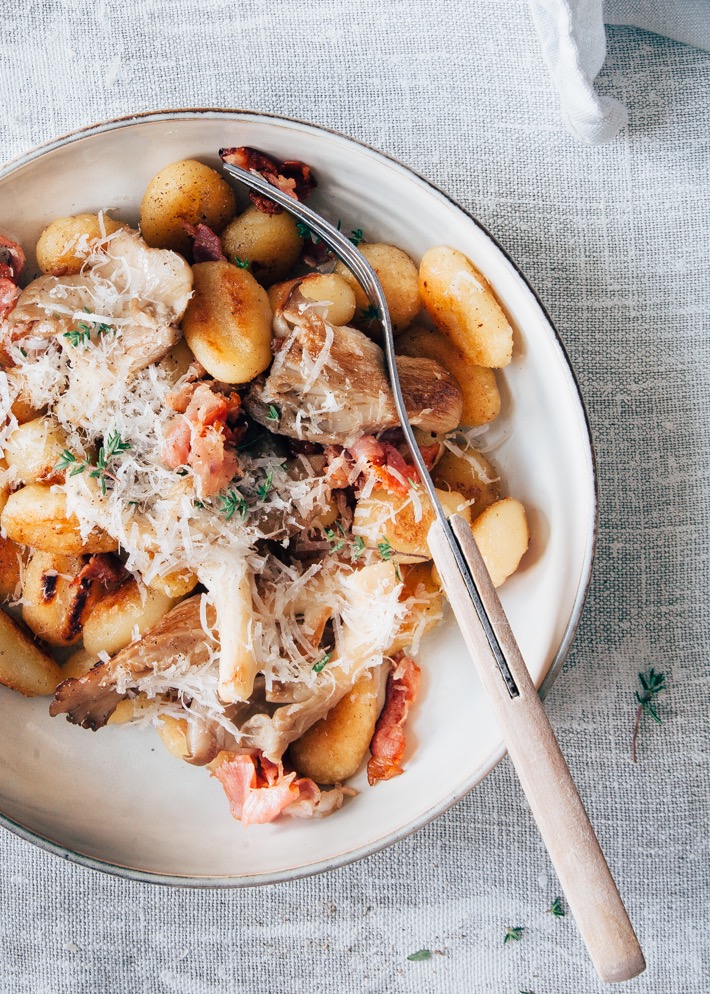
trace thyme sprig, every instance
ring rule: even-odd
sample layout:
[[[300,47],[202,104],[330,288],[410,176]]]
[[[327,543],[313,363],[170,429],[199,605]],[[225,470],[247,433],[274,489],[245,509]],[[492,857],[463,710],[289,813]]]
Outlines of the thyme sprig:
[[[503,941],[504,945],[511,941],[520,941],[525,930],[525,927],[521,926],[509,926],[506,931]]]
[[[350,552],[351,560],[356,561],[362,555],[365,549],[365,543],[362,536],[355,536],[353,540],[352,547]]]
[[[116,457],[132,448],[131,443],[123,441],[119,431],[113,431],[105,439],[99,450],[96,465],[87,460],[80,460],[71,452],[65,449],[55,467],[55,471],[69,470],[69,476],[75,476],[88,471],[91,478],[98,479],[100,484],[102,495],[105,496],[107,492],[107,480],[116,481],[115,473],[110,469],[110,465]]]
[[[248,513],[248,506],[245,498],[237,489],[230,489],[226,493],[218,495],[218,512],[225,515],[225,520],[229,521],[238,512],[242,521],[246,520]]]
[[[325,667],[331,659],[333,654],[333,650],[329,650],[313,665],[312,670],[316,673],[320,673]]]
[[[319,245],[322,241],[321,237],[315,233],[304,221],[297,221],[296,225],[298,234],[301,238],[310,240],[315,245]],[[348,238],[356,248],[364,239],[363,228],[352,229]],[[342,231],[342,220],[338,219],[336,226],[338,231]]]
[[[273,470],[269,470],[263,482],[256,487],[257,493],[260,500],[264,501],[271,490],[273,485]]]
[[[338,530],[339,535],[331,528],[325,528],[325,536],[331,544],[333,553],[337,553],[343,549],[346,543],[345,532],[342,525],[338,522],[334,523]]]
[[[93,329],[97,336],[107,334],[114,330],[112,326],[103,322],[96,323],[97,319],[89,317],[84,321],[78,322],[77,327],[67,332],[63,333],[63,337],[68,340],[72,347],[76,348],[80,345],[84,345],[91,339],[92,327],[85,321],[92,321],[95,326]],[[88,308],[83,309],[90,315]]]
[[[656,723],[661,724],[662,720],[654,702],[659,693],[667,689],[664,673],[657,673],[652,666],[647,672],[638,672],[638,678],[643,692],[635,691],[635,696],[638,703],[632,737],[631,759],[633,763],[637,763],[637,741],[643,714],[648,714]]]
[[[385,537],[377,543],[377,549],[383,561],[388,562],[392,559],[395,551],[391,546],[389,540]],[[395,563],[395,574],[399,583],[403,582],[398,563]]]
[[[381,313],[380,308],[371,303],[367,308],[361,308],[359,314],[360,319],[365,323],[372,324],[381,321]]]
[[[550,913],[555,917],[565,917],[566,913],[562,905],[561,898],[557,896],[552,902],[549,908],[546,909],[546,913]]]

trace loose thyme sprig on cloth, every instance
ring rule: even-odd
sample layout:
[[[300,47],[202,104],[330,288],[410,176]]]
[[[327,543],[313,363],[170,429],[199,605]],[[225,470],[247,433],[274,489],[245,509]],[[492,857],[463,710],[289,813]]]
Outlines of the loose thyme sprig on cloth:
[[[667,689],[664,673],[656,673],[655,668],[650,668],[646,673],[639,672],[638,677],[642,690],[641,694],[637,689],[635,696],[638,703],[632,737],[631,759],[633,763],[637,763],[637,741],[642,717],[644,713],[648,714],[656,723],[661,724],[662,720],[654,703],[655,699],[660,692]]]

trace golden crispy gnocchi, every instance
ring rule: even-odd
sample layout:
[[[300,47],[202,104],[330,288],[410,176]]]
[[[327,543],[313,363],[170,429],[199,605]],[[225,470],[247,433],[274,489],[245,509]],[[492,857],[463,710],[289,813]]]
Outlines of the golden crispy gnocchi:
[[[364,243],[359,246],[360,250],[375,271],[381,284],[390,313],[394,334],[398,335],[408,327],[420,311],[421,307],[416,266],[412,259],[402,250],[392,245],[377,243]],[[348,281],[354,291],[359,320],[365,331],[374,330],[376,326],[375,320],[368,318],[370,303],[360,284],[345,264],[339,261],[335,267],[335,272]]]
[[[192,250],[192,240],[184,224],[195,225],[202,223],[219,233],[235,215],[237,206],[235,193],[219,172],[193,158],[173,163],[158,172],[149,183],[140,205],[140,230],[145,241],[152,247],[170,249],[186,255]]]
[[[356,681],[352,688],[327,715],[307,730],[305,734],[291,745],[291,758],[299,772],[320,784],[329,785],[343,781],[354,774],[363,762],[369,746],[382,705],[381,674],[368,670]]]
[[[7,538],[0,536],[0,599],[5,600],[17,598],[20,591],[21,569],[26,552],[24,548]]]
[[[419,289],[425,308],[436,325],[473,364],[496,368],[506,366],[512,359],[513,333],[509,322],[486,279],[461,252],[447,246],[440,246],[428,250],[423,257],[419,269]]]
[[[105,213],[100,215],[84,213],[68,217],[57,218],[41,232],[36,248],[37,263],[42,272],[49,275],[61,276],[78,274],[96,242],[125,226],[122,222],[115,220]]]
[[[15,481],[26,484],[37,482],[55,482],[62,478],[62,474],[57,472],[56,467],[65,449],[67,442],[66,434],[54,419],[41,417],[26,422],[18,426],[9,437],[5,447],[5,458]]]
[[[472,449],[460,450],[463,454],[459,455],[446,448],[432,472],[432,477],[436,486],[442,489],[449,489],[463,495],[467,501],[472,501],[470,512],[474,519],[500,497],[500,482],[498,474],[489,461],[478,451]]]
[[[56,662],[36,644],[23,628],[4,611],[0,609],[0,683],[26,696],[50,695],[54,693],[57,686],[64,678],[62,670]]]
[[[374,489],[369,497],[359,499],[354,512],[353,533],[361,537],[367,547],[378,549],[383,556],[397,563],[414,563],[432,558],[426,541],[435,516],[433,509],[425,492],[419,487],[417,499],[401,496],[382,489]],[[437,495],[446,515],[458,513],[470,522],[471,514],[465,498],[459,493],[437,489]]]
[[[411,602],[412,606],[403,620],[396,637],[388,652],[390,656],[399,651],[408,649],[415,641],[434,629],[441,620],[443,609],[443,596],[440,585],[433,573],[433,564],[428,561],[401,567],[403,585],[399,600]]]
[[[7,536],[15,542],[48,552],[70,555],[117,551],[118,542],[101,529],[94,528],[84,539],[79,520],[66,510],[66,494],[43,483],[32,483],[11,494],[0,516],[0,523]]]
[[[229,262],[247,268],[262,286],[268,286],[286,277],[298,259],[303,245],[303,238],[299,235],[296,220],[286,212],[271,215],[261,212],[254,206],[250,206],[227,226],[222,235],[222,249]]]
[[[135,631],[142,633],[153,627],[175,604],[176,600],[163,591],[155,588],[140,587],[133,579],[102,599],[88,617],[83,630],[84,647],[91,653],[108,652],[111,656],[133,641]]]
[[[397,340],[397,354],[419,358],[428,358],[436,361],[455,377],[461,389],[463,402],[460,420],[460,424],[466,426],[481,426],[494,420],[500,412],[501,400],[493,369],[473,363],[446,337],[436,330],[422,325],[414,325],[403,333]]]
[[[355,294],[350,284],[341,276],[335,273],[310,273],[303,277],[283,283],[276,284],[270,288],[268,294],[270,303],[274,312],[284,305],[290,293],[297,287],[300,294],[305,300],[323,304],[322,312],[330,323],[336,326],[348,325],[353,319],[356,312],[356,301]]]
[[[505,498],[492,504],[473,522],[472,531],[482,557],[490,575],[494,586],[498,587],[516,570],[529,544],[529,534],[526,514],[523,505],[513,498]]]
[[[193,267],[194,278],[193,295],[183,319],[183,329],[186,341],[197,359],[210,375],[223,382],[234,384],[247,383],[266,369],[271,361],[271,324],[272,312],[266,292],[250,273],[225,261],[201,263]]]
[[[81,639],[83,626],[91,611],[105,594],[105,590],[94,576],[81,575],[87,562],[79,556],[62,555],[36,551],[31,557],[25,571],[22,588],[22,619],[36,635],[50,645],[61,647],[73,645]]]

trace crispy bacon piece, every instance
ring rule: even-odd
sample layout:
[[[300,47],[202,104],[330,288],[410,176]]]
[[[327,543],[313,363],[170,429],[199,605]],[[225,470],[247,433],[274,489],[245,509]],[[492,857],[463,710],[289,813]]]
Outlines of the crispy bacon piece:
[[[311,817],[330,813],[342,804],[343,791],[337,790],[322,793],[313,780],[297,776],[296,772],[286,773],[281,765],[275,764],[259,753],[255,755],[221,752],[215,761],[212,774],[221,782],[228,800],[233,817],[245,825],[269,823],[282,814],[300,817]]]
[[[87,581],[97,581],[108,591],[114,591],[131,579],[131,574],[114,554],[107,553],[91,554],[91,556],[71,583],[78,585]]]
[[[272,185],[296,200],[305,200],[317,185],[309,166],[299,160],[286,160],[280,161],[256,149],[244,146],[220,149],[220,156],[224,162],[230,163],[246,170],[256,172]],[[283,213],[283,208],[268,198],[254,191],[249,191],[249,197],[260,212],[272,215]]]
[[[196,264],[209,261],[226,261],[222,248],[220,237],[206,224],[200,223],[193,225],[183,220],[182,225],[193,240],[193,262]]]
[[[402,497],[407,495],[411,483],[420,483],[419,475],[415,467],[406,460],[399,449],[382,438],[378,439],[371,435],[363,435],[347,449],[334,445],[325,446],[326,463],[326,478],[332,489],[343,489],[351,485],[356,479],[358,470],[365,475],[374,475],[379,484]],[[430,469],[433,465],[440,448],[438,442],[420,449],[426,465]]]
[[[368,781],[371,786],[379,781],[390,779],[401,774],[403,770],[401,764],[406,746],[406,741],[404,728],[411,707],[419,690],[421,675],[420,669],[411,657],[400,651],[394,657],[395,665],[388,675],[384,708],[378,720],[370,746],[371,756],[367,768]]]
[[[240,397],[235,391],[228,394],[219,391],[213,382],[192,382],[184,386],[168,400],[179,413],[166,428],[163,458],[169,468],[176,469],[182,466],[190,466],[201,483],[201,495],[205,497],[215,494],[230,482],[238,472],[239,466],[234,444],[241,432],[233,426],[240,409]]]
[[[26,260],[23,250],[19,244],[0,234],[0,320],[12,311],[21,292],[18,285],[19,279],[24,268]]]

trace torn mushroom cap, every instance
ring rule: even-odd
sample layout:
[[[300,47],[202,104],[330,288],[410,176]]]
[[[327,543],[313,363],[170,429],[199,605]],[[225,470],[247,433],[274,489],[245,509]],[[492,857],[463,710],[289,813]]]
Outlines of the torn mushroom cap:
[[[276,356],[267,378],[253,383],[245,398],[245,405],[252,418],[268,428],[275,427],[268,411],[273,404],[279,411],[278,434],[324,444],[349,445],[362,435],[397,426],[399,422],[381,348],[363,333],[349,326],[335,327],[328,323],[319,311],[319,305],[303,298],[296,283],[281,305],[276,308],[273,322]],[[398,357],[397,364],[409,420],[422,430],[439,433],[455,429],[461,417],[463,400],[461,390],[455,378],[433,360]]]

